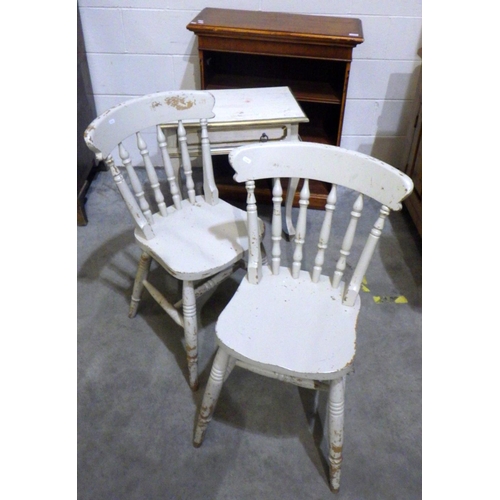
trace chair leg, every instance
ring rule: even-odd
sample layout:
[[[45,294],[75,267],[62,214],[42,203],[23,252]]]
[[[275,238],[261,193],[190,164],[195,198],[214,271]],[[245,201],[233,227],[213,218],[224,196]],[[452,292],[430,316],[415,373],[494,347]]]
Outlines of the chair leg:
[[[335,493],[339,492],[342,457],[343,437],[344,415],[345,376],[330,383],[328,410],[329,424],[329,453],[330,475],[330,489]]]
[[[184,324],[185,346],[187,354],[187,359],[189,374],[189,385],[194,392],[198,389],[198,353],[197,330],[198,328],[197,321],[196,300],[193,281],[183,281],[182,301]]]
[[[193,443],[195,447],[201,446],[209,423],[210,422],[218,400],[228,366],[230,357],[223,349],[219,348],[215,357],[214,361],[203,399],[194,436]]]
[[[146,252],[143,252],[139,260],[138,268],[136,276],[134,283],[131,301],[128,316],[131,318],[135,317],[138,307],[142,291],[144,286],[143,282],[147,277],[149,273],[150,268],[152,259]]]

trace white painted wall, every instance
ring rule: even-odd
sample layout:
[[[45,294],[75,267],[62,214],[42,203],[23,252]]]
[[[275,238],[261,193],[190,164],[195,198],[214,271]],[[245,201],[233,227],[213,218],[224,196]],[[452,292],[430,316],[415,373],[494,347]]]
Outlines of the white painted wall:
[[[417,52],[422,47],[422,0],[307,0],[213,0],[209,2],[199,0],[79,0],[80,11],[97,111],[101,113],[111,106],[131,97],[162,90],[200,88],[196,35],[186,29],[186,25],[205,7],[230,8],[308,14],[356,17],[362,20],[365,42],[354,49],[341,146],[375,156],[402,169],[409,128],[412,118],[412,107],[421,60]]]

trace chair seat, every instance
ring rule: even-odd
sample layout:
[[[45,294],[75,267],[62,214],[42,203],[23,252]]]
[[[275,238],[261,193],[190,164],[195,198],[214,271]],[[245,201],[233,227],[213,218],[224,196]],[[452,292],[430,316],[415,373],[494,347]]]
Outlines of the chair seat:
[[[213,275],[239,260],[248,248],[248,239],[246,227],[246,212],[235,207],[222,200],[213,206],[206,203],[203,197],[197,195],[195,204],[191,204],[188,200],[182,200],[182,209],[178,210],[171,206],[168,210],[168,214],[165,218],[158,213],[154,215],[154,223],[152,227],[155,234],[154,238],[150,240],[146,239],[138,230],[134,231],[136,239],[142,249],[151,255],[169,272],[178,279],[187,280],[196,280],[205,278]]]
[[[279,275],[273,275],[268,266],[263,266],[263,276],[258,285],[252,284],[246,279],[242,281],[235,295],[220,316],[216,326],[218,341],[236,358],[262,369],[302,378],[322,380],[329,379],[340,371],[349,368],[355,354],[356,324],[360,306],[359,296],[353,307],[343,305],[341,299],[343,284],[337,289],[333,289],[330,278],[322,275],[318,283],[312,283],[309,272],[301,271],[297,279],[292,278],[289,268],[281,267]]]

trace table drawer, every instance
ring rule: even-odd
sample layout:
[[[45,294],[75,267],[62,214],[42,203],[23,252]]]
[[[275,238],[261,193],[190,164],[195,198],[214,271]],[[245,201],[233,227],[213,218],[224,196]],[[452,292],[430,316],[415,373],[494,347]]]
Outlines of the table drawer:
[[[232,149],[239,146],[251,143],[285,140],[290,135],[289,126],[282,124],[273,124],[266,126],[261,124],[257,125],[250,125],[239,128],[234,124],[228,125],[218,125],[211,126],[209,123],[208,128],[209,138],[212,152],[221,154],[227,153]],[[200,153],[200,130],[199,126],[192,126],[186,125],[187,138],[188,148],[191,153]],[[174,157],[179,155],[177,143],[177,135],[175,126],[165,125],[163,129],[167,139],[167,147],[170,155]]]

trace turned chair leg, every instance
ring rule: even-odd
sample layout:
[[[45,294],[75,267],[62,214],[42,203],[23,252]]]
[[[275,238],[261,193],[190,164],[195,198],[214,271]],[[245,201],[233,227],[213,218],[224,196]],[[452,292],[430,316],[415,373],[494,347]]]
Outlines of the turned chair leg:
[[[136,315],[139,303],[144,286],[143,282],[147,277],[149,273],[150,268],[152,259],[146,252],[143,252],[139,260],[138,268],[136,276],[134,283],[131,301],[129,309],[129,317],[132,318]]]
[[[223,349],[219,348],[215,357],[203,399],[194,436],[193,443],[195,447],[201,446],[208,426],[212,418],[228,368],[229,360],[229,356]]]
[[[330,489],[335,493],[339,492],[342,457],[343,438],[344,416],[344,404],[345,382],[345,376],[332,381],[330,385],[328,408],[329,432],[329,453],[330,475]]]
[[[182,302],[184,325],[185,344],[189,374],[189,384],[192,390],[196,391],[199,385],[198,378],[198,351],[197,332],[198,328],[197,321],[196,300],[193,281],[183,281]]]

